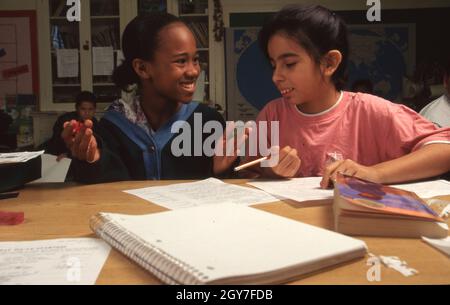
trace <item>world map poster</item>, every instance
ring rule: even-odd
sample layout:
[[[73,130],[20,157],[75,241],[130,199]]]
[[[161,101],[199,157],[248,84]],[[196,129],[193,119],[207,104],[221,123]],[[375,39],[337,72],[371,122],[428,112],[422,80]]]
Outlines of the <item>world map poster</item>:
[[[348,63],[348,75],[347,90],[358,79],[368,79],[372,81],[374,89],[374,94],[394,102],[400,102],[402,97],[402,88],[403,78],[407,75],[411,75],[415,67],[415,24],[378,24],[376,25],[348,25],[349,35],[350,53]],[[227,107],[228,119],[247,121],[255,119],[259,111],[271,100],[281,96],[271,80],[272,70],[268,61],[259,47],[257,38],[260,28],[255,26],[250,28],[230,28],[226,29],[225,51],[226,55]]]

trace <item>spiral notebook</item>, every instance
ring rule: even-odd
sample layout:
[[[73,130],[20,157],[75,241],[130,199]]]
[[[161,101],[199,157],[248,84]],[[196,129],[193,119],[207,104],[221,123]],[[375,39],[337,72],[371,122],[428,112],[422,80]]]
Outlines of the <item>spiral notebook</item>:
[[[365,256],[366,246],[364,242],[359,240],[250,207],[229,203],[223,204],[207,205],[139,216],[107,213],[98,213],[91,218],[90,224],[92,229],[97,235],[119,251],[153,274],[165,283],[172,284],[271,284],[287,282],[307,273]]]

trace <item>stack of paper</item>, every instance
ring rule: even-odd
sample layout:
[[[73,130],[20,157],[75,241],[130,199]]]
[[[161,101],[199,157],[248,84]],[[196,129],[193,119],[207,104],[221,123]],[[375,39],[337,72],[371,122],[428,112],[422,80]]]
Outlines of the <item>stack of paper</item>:
[[[0,164],[13,163],[21,163],[26,162],[43,154],[44,153],[43,149],[42,151],[30,152],[24,152],[4,153],[0,153]]]

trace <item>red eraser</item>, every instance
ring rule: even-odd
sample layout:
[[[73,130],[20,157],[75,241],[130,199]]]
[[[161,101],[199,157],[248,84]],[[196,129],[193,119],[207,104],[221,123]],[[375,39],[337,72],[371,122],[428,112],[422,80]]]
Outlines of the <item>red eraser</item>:
[[[24,220],[24,213],[22,212],[6,212],[0,211],[0,225],[16,225],[21,224]]]

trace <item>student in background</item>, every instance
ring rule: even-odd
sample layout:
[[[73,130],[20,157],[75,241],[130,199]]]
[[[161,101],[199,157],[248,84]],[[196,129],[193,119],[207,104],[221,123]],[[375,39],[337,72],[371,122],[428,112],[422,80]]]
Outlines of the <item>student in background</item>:
[[[372,82],[368,79],[359,79],[355,81],[352,86],[352,92],[357,92],[373,94],[373,86]]]
[[[71,152],[66,146],[61,136],[63,129],[64,122],[74,120],[79,122],[83,122],[87,120],[91,120],[94,130],[98,123],[95,117],[96,107],[96,97],[92,92],[88,91],[81,91],[76,97],[75,107],[76,111],[69,112],[62,115],[58,118],[53,127],[53,133],[52,137],[44,146],[45,151],[50,154],[57,155],[57,161],[65,157],[71,157]]]
[[[206,105],[191,102],[196,88],[196,81],[200,72],[199,57],[194,36],[187,26],[177,17],[166,13],[154,13],[136,16],[125,28],[122,39],[122,43],[125,60],[114,72],[113,77],[116,84],[125,91],[130,91],[132,85],[137,85],[137,93],[133,95],[132,101],[128,103],[120,99],[112,103],[99,123],[101,129],[93,134],[91,121],[86,121],[79,132],[74,132],[73,122],[66,122],[63,137],[76,160],[76,179],[88,183],[123,180],[166,179],[195,179],[224,174],[237,158],[206,156],[202,150],[201,155],[195,155],[194,151],[195,145],[200,146],[211,133],[201,133],[200,142],[194,141],[194,115],[198,114],[201,118],[202,128],[208,121],[218,121],[224,126],[224,120],[218,112]],[[178,134],[171,132],[171,127],[177,121],[183,121],[191,127],[191,155],[176,156],[171,149],[171,143]]]
[[[450,129],[439,129],[433,124],[409,108],[369,94],[342,91],[344,86],[348,52],[347,29],[343,21],[334,13],[323,7],[315,5],[292,5],[284,8],[273,16],[260,32],[259,39],[262,48],[273,68],[272,78],[282,97],[267,104],[258,116],[257,121],[279,121],[280,135],[279,163],[273,167],[259,167],[260,174],[264,177],[293,177],[322,176],[321,187],[328,187],[337,172],[380,183],[395,183],[437,176],[450,170]],[[332,156],[342,156],[342,160],[337,159],[333,160]]]
[[[441,127],[450,127],[450,58],[449,58],[444,68],[443,84],[445,89],[445,93],[440,97],[427,105],[419,113],[434,123]]]

